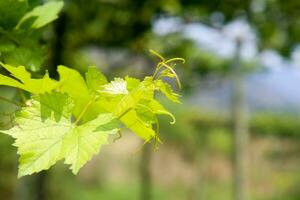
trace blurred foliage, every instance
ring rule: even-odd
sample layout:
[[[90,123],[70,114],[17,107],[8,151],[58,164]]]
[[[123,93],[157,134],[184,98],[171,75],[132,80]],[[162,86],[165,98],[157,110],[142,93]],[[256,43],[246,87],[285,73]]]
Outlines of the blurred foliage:
[[[280,113],[282,114],[266,113],[263,113],[259,114],[255,114],[250,121],[251,127],[252,132],[264,135],[283,137],[287,137],[300,138],[300,127],[299,120],[300,122],[300,117],[292,114],[288,114]]]
[[[217,136],[220,135],[227,134],[230,138],[230,130],[231,124],[229,116],[223,114],[205,111],[205,109],[190,107],[183,105],[177,109],[169,105],[169,110],[179,119],[174,126],[169,127],[165,118],[161,126],[161,131],[163,134],[167,134],[168,140],[172,139],[175,141],[186,142],[187,144],[190,142],[195,142],[195,138],[205,135],[207,131]],[[255,135],[262,136],[268,136],[290,138],[300,139],[300,117],[296,115],[288,113],[282,113],[263,112],[259,113],[256,113],[250,117],[250,128],[251,132]],[[226,140],[225,138],[223,142],[227,143]],[[208,136],[214,138],[215,136]],[[217,141],[214,142],[218,143]]]
[[[260,39],[260,48],[272,48],[280,50],[285,55],[289,55],[297,42],[300,40],[299,17],[300,2],[292,0],[281,1],[279,0],[254,0],[232,1],[229,4],[228,1],[208,0],[196,1],[198,0],[187,1],[181,0],[180,2],[182,6],[181,12],[187,21],[202,21],[203,23],[215,25],[221,25],[237,18],[245,18],[256,29]]]
[[[39,0],[8,0],[0,2],[0,59],[1,61],[15,65],[23,65],[33,72],[37,72],[41,70],[47,60],[47,55],[49,52],[45,43],[45,39],[42,28],[50,22],[56,19],[58,13],[64,4],[61,2],[49,2],[39,6]],[[46,9],[48,14],[43,16]]]
[[[150,30],[152,20],[160,16],[182,16],[186,22],[198,21],[212,26],[225,23],[237,18],[241,17],[245,18],[256,28],[261,39],[260,42],[262,48],[275,48],[280,49],[284,52],[289,52],[294,46],[295,42],[299,41],[299,34],[298,22],[300,2],[292,0],[283,1],[277,0],[255,0],[233,1],[229,3],[227,1],[207,0],[200,1],[196,0],[185,1],[183,0],[163,0],[155,1],[147,0],[141,1],[119,0],[114,1],[102,0],[98,1],[94,0],[89,1],[87,5],[84,0],[74,0],[72,1],[67,1],[67,7],[66,12],[69,20],[70,20],[68,28],[72,34],[68,43],[72,43],[72,46],[79,46],[83,43],[96,43],[108,46],[129,46],[143,49],[143,35]]]

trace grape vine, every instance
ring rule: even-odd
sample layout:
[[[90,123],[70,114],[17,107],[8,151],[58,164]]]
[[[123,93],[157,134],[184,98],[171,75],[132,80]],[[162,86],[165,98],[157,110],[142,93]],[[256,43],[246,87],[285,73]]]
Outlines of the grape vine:
[[[158,133],[159,124],[157,115],[167,115],[171,117],[171,124],[175,123],[175,117],[168,111],[155,98],[155,93],[160,92],[173,102],[180,103],[179,96],[164,79],[166,77],[177,80],[179,86],[179,79],[174,69],[176,61],[184,61],[180,58],[166,60],[159,54],[151,50],[153,54],[157,55],[161,60],[158,64],[153,76],[147,76],[142,80],[127,76],[123,78],[116,78],[109,82],[105,76],[95,67],[90,67],[84,78],[75,70],[62,66],[58,66],[59,80],[51,79],[47,72],[42,79],[33,79],[28,71],[22,66],[15,67],[2,63],[0,65],[12,75],[10,76],[0,75],[0,84],[21,89],[30,93],[31,97],[26,103],[16,114],[13,128],[1,132],[15,138],[14,146],[18,148],[19,160],[19,177],[28,175],[48,169],[58,161],[64,159],[65,164],[69,164],[73,173],[77,174],[80,168],[97,153],[103,145],[108,143],[109,136],[118,133],[123,126],[129,129],[147,142],[153,140],[156,145],[160,141]]]

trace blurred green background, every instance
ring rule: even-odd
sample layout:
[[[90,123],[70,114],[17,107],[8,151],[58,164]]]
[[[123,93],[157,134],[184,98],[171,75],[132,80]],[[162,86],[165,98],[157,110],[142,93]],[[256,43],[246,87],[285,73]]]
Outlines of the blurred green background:
[[[35,38],[43,48],[36,48],[33,56],[16,50],[13,57],[5,58],[5,50],[0,48],[0,60],[5,61],[9,64],[25,64],[38,78],[48,69],[52,78],[57,78],[56,66],[62,64],[76,69],[83,73],[91,66],[96,66],[109,77],[128,75],[140,78],[154,71],[157,60],[148,53],[148,49],[154,49],[166,57],[184,57],[187,63],[176,68],[184,86],[181,91],[183,104],[177,105],[164,103],[166,107],[176,115],[177,123],[173,126],[169,124],[169,119],[161,118],[160,133],[163,142],[158,151],[153,151],[150,145],[144,146],[141,140],[125,131],[122,138],[108,145],[75,176],[61,163],[46,172],[17,180],[17,160],[16,149],[11,145],[13,141],[5,135],[0,134],[0,199],[11,200],[125,200],[280,200],[300,200],[300,54],[300,0],[227,0],[223,1],[209,0],[66,0],[60,16],[55,22],[43,29]],[[5,87],[0,87],[0,128],[5,129],[10,127],[16,107],[2,98],[18,101],[22,98],[19,91]],[[29,0],[31,4],[36,5],[46,1],[38,0]],[[178,90],[174,82],[174,90]]]

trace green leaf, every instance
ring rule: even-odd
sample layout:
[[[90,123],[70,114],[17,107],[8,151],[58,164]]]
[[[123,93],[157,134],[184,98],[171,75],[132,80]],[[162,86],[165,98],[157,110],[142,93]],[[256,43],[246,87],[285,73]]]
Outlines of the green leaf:
[[[131,91],[139,85],[141,81],[138,79],[127,76],[126,75],[125,80],[127,84],[127,87],[128,91]]]
[[[110,93],[111,97],[105,97],[110,100],[104,99],[98,99],[96,106],[100,107],[109,111],[113,112],[116,117],[119,118],[122,123],[140,137],[145,140],[148,141],[155,137],[156,135],[155,131],[147,124],[140,117],[135,110],[138,105],[138,103],[144,99],[152,99],[154,96],[154,92],[153,94],[155,88],[153,83],[152,78],[148,77],[143,82],[139,82],[136,80],[127,78],[130,82],[131,90],[128,94],[124,94],[120,98],[120,92],[115,91],[122,91],[126,90],[124,81],[122,78],[119,82],[122,87],[114,87],[116,88],[120,88],[122,89],[117,89],[113,92]]]
[[[59,122],[62,118],[67,119],[69,118],[72,113],[72,111],[74,107],[74,103],[73,101],[68,95],[56,92],[51,92],[53,93],[46,93],[42,95],[32,97],[36,100],[39,101],[40,105],[40,112],[41,118],[42,120],[46,120],[48,118],[54,118],[56,122]]]
[[[176,103],[181,103],[179,99],[180,97],[180,95],[174,92],[173,91],[170,85],[167,83],[161,80],[156,80],[155,83],[156,85],[163,94],[170,100]]]
[[[82,110],[84,110],[87,105],[89,105],[86,112],[85,113],[82,117],[81,122],[86,122],[90,120],[95,118],[99,114],[105,112],[110,112],[112,111],[106,109],[105,106],[103,108],[98,106],[94,103],[96,97],[95,97],[93,93],[89,93],[92,89],[88,87],[84,79],[80,74],[79,72],[73,69],[68,68],[64,66],[58,66],[58,70],[60,77],[60,82],[59,80],[60,85],[59,90],[68,94],[74,99],[75,103],[75,107],[73,113],[74,116],[77,117],[81,114]]]
[[[0,3],[0,27],[2,27],[5,29],[10,29],[14,27],[15,27],[19,20],[25,13],[28,8],[28,4],[27,0],[1,0]]]
[[[71,165],[71,169],[74,174],[77,174],[79,170],[87,161],[91,159],[93,155],[97,154],[99,151],[101,146],[108,143],[108,135],[117,133],[119,131],[118,124],[113,124],[114,126],[110,126],[108,130],[106,125],[111,122],[114,118],[112,114],[101,114],[95,119],[80,126],[76,127],[73,131],[66,135],[65,140],[64,138],[65,163]],[[106,127],[101,128],[103,124]]]
[[[31,45],[31,49],[27,46],[19,46],[15,48],[14,48],[13,52],[3,53],[3,60],[5,63],[9,63],[11,65],[17,66],[21,65],[25,66],[26,64],[26,68],[30,70],[35,72],[39,71],[41,67],[45,61],[45,55],[46,53],[44,48],[39,45],[35,44],[36,45]]]
[[[31,19],[30,24],[31,22],[30,27],[36,29],[40,28],[44,26],[58,18],[58,14],[61,10],[63,7],[64,3],[61,1],[53,1],[46,3],[43,5],[35,7],[33,10],[25,14],[19,22],[17,26],[16,27],[17,29],[21,28],[24,24],[28,23],[29,19],[30,21]]]
[[[118,127],[112,127],[108,130],[102,130],[101,126],[111,122],[115,119],[112,114],[108,113],[100,115],[95,119],[87,123],[78,126],[72,122],[71,113],[74,106],[69,96],[65,94],[54,92],[50,94],[44,94],[36,97],[29,102],[31,106],[23,108],[16,118],[17,126],[9,130],[2,132],[15,138],[14,146],[18,147],[18,153],[20,157],[19,177],[28,175],[48,169],[58,161],[65,158],[65,163],[70,164],[73,173],[77,173],[80,168],[98,152],[102,144],[106,144],[109,135],[118,132]]]
[[[101,86],[107,84],[108,82],[104,74],[103,74],[95,67],[90,67],[88,70],[88,71],[85,76],[86,78],[86,82],[89,89],[91,93],[97,93],[98,90],[101,89]]]
[[[46,73],[42,79],[33,79],[31,78],[31,74],[27,71],[26,70],[24,66],[22,66],[14,67],[0,62],[0,66],[1,66],[11,73],[11,75],[15,78],[13,78],[6,76],[0,74],[0,85],[2,85],[14,87],[22,89],[34,94],[38,94],[42,93],[49,92],[58,86],[58,83],[54,80],[50,79],[48,73]]]
[[[166,110],[157,100],[153,99],[149,100],[145,100],[138,103],[135,109],[137,115],[140,120],[143,121],[146,127],[152,128],[152,125],[157,124],[159,123],[156,115],[166,115],[171,117],[172,121],[169,123],[174,124],[175,124],[176,120],[173,114]],[[158,124],[157,127],[159,127]]]
[[[161,115],[166,115],[168,116],[173,120],[169,123],[174,124],[175,124],[176,120],[173,114],[167,110],[164,106],[160,104],[157,100],[153,99],[151,101],[146,104],[151,109],[154,114]]]
[[[56,102],[51,102],[54,100],[39,102],[35,100],[31,100],[30,105],[32,106],[23,108],[16,118],[17,126],[7,131],[1,131],[16,139],[14,145],[14,146],[18,147],[18,154],[20,155],[19,164],[19,177],[20,177],[44,170],[47,170],[59,160],[62,159],[61,150],[62,152],[63,139],[65,134],[72,130],[72,125],[68,118],[63,117],[62,116],[58,123],[53,116],[53,114],[58,114],[62,115],[70,110],[73,104],[66,104],[62,111],[60,106],[56,107],[55,103],[59,101],[68,102],[68,96],[62,94],[60,95],[56,95]],[[41,103],[44,107],[48,107],[51,112],[47,112],[47,119],[41,116]]]
[[[135,110],[138,117],[144,122],[146,126],[151,127],[153,123],[154,124],[157,123],[157,119],[155,113],[147,106],[143,104],[139,103],[136,107]]]
[[[150,127],[149,127],[142,121],[134,110],[130,110],[130,111],[126,113],[127,114],[120,118],[121,122],[128,128],[131,130],[136,134],[147,142],[154,138],[156,135],[155,131]]]
[[[92,97],[89,92],[89,90],[85,82],[85,81],[78,71],[68,68],[64,66],[58,66],[58,70],[60,77],[60,91],[65,92],[71,96],[75,103],[75,108],[73,112],[74,116],[78,117],[87,104],[91,101]]]

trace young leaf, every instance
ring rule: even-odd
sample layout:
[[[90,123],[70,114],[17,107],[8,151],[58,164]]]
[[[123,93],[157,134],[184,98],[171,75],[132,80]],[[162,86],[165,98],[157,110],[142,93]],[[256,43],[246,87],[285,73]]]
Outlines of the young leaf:
[[[115,78],[114,80],[107,84],[102,87],[104,88],[100,90],[97,92],[110,95],[127,94],[128,94],[127,86],[127,82],[123,79],[119,78]]]
[[[110,92],[109,100],[99,99],[97,102],[97,106],[113,112],[116,117],[119,118],[122,123],[140,137],[145,140],[148,141],[155,137],[156,135],[155,131],[147,124],[142,120],[135,110],[138,105],[138,103],[144,99],[153,99],[154,95],[154,90],[155,88],[151,77],[146,77],[144,81],[140,82],[131,78],[127,77],[126,81],[129,81],[130,84],[127,84],[126,85],[130,85],[130,91],[128,94],[124,94],[120,97],[119,92]],[[125,82],[124,84],[122,78],[122,91],[128,91],[127,87],[125,88]]]
[[[164,108],[164,106],[160,104],[157,100],[153,99],[151,101],[146,104],[151,109],[154,114],[161,115],[165,115],[169,116],[172,120],[171,124],[175,124],[176,120],[173,114]]]
[[[173,91],[170,85],[167,83],[161,80],[156,80],[155,83],[156,85],[163,94],[170,100],[176,103],[181,103],[179,99],[180,97],[181,96],[174,92]]]

